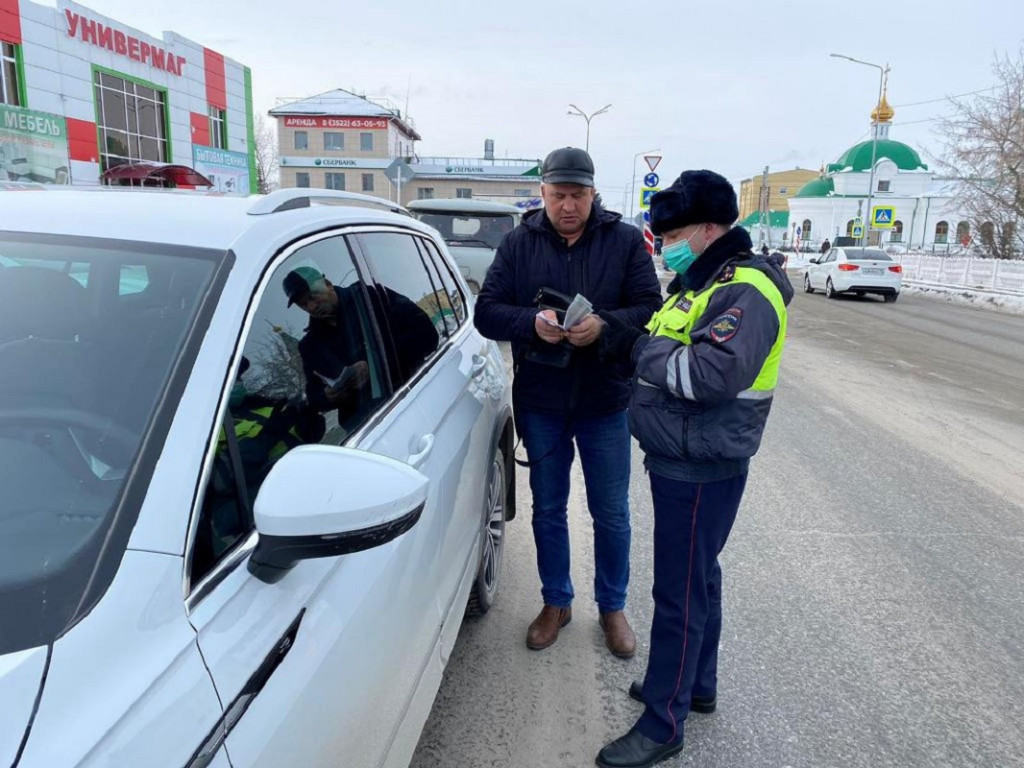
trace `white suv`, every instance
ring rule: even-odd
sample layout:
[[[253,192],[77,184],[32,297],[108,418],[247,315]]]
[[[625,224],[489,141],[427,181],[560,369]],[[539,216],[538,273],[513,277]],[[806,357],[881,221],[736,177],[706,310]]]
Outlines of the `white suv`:
[[[513,438],[508,380],[498,349],[472,328],[469,292],[434,231],[384,201],[336,192],[286,190],[261,198],[210,197],[196,194],[99,191],[0,192],[0,586],[0,765],[24,768],[59,766],[407,766],[467,609],[486,613],[498,588],[505,522],[514,515]]]

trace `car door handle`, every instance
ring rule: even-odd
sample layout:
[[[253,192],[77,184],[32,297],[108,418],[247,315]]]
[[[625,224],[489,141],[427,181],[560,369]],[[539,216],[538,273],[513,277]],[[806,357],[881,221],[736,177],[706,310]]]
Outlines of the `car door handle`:
[[[488,361],[486,357],[480,355],[474,354],[472,358],[472,364],[470,370],[470,377],[477,378],[483,375],[486,370]]]
[[[435,438],[434,434],[427,434],[419,439],[418,452],[409,456],[406,463],[414,468],[418,468],[429,456],[435,443]]]

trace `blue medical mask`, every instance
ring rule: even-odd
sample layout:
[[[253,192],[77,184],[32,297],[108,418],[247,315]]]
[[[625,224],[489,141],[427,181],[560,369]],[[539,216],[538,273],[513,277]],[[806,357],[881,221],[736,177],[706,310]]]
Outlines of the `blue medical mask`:
[[[679,274],[683,274],[697,259],[697,254],[694,253],[690,245],[689,238],[678,241],[667,246],[662,246],[662,256],[668,268]]]

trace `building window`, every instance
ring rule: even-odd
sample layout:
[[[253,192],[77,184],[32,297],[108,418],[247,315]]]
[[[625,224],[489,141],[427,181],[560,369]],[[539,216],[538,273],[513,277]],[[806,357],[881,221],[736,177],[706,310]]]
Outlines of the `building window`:
[[[789,188],[785,187],[780,187],[778,191],[780,195],[781,194],[787,194]]]
[[[801,236],[803,240],[809,240],[811,234],[812,228],[812,224],[810,219],[806,219],[802,221],[801,232]]]
[[[890,236],[890,242],[897,243],[902,242],[903,222],[899,220],[894,221]]]
[[[310,187],[310,174],[307,172],[296,172],[296,187],[306,188]]]
[[[519,197],[531,197],[531,189],[514,189],[514,196]]]
[[[965,221],[960,221],[957,226],[957,242],[965,246],[969,244],[970,240],[970,227],[969,223]]]
[[[854,220],[848,220],[846,227],[846,237],[852,237],[853,235],[854,224],[855,224]]]
[[[878,180],[877,192],[890,192],[891,182],[888,180]]]
[[[339,132],[324,132],[324,151],[339,151],[344,150],[344,134]]]
[[[936,225],[935,232],[935,243],[941,243],[943,244],[948,242],[948,238],[949,226],[947,221],[941,221]]]
[[[370,192],[374,191],[374,174],[370,173],[365,173],[361,175],[362,177],[362,191],[366,192]]]
[[[472,188],[456,188],[456,198],[463,199],[467,199],[472,198]]]
[[[21,106],[19,87],[16,48],[12,43],[0,42],[0,103]]]
[[[210,146],[219,149],[226,149],[227,145],[227,124],[225,111],[212,106],[209,106],[209,126]]]
[[[294,134],[294,148],[297,150],[308,150],[309,146],[308,135],[308,131],[296,131]]]
[[[166,162],[169,158],[166,116],[166,92],[149,87],[124,78],[97,71],[94,75],[100,144],[100,158],[102,171],[124,164],[142,161]]]
[[[435,189],[428,187],[420,187],[417,191],[417,199],[423,200],[426,199],[433,199],[434,197]]]
[[[345,174],[342,172],[326,172],[326,189],[343,191],[346,189]]]
[[[373,134],[369,132],[362,132],[360,135],[360,151],[373,151]]]

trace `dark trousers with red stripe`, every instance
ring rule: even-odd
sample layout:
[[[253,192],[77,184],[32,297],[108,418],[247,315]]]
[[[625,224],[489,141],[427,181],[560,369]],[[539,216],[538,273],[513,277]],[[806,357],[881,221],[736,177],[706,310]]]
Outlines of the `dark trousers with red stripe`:
[[[717,690],[717,657],[722,624],[721,597],[721,572],[718,559],[733,526],[746,482],[746,474],[720,481],[700,483],[682,481],[650,473],[655,518],[654,535],[654,615],[651,632],[649,659],[643,689],[646,708],[637,725],[640,733],[657,742],[664,743],[681,739],[692,696],[714,698]]]

